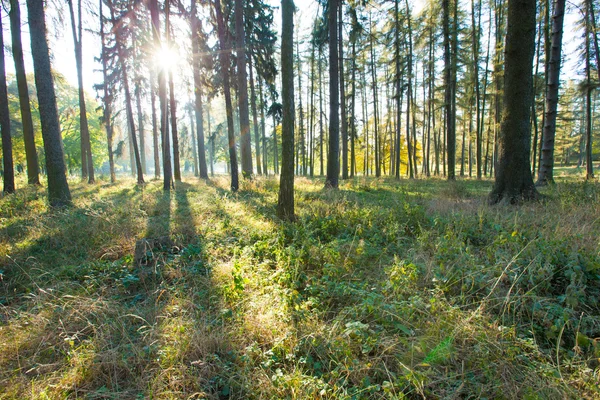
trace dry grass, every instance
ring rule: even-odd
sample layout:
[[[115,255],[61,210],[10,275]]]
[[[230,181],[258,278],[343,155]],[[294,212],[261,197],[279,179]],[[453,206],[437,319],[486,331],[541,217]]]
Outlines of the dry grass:
[[[485,195],[490,182],[404,181],[361,179],[344,182],[339,192],[323,191],[321,180],[296,179],[298,223],[285,225],[274,218],[278,182],[273,179],[246,180],[237,194],[229,193],[227,177],[206,182],[189,178],[170,194],[163,194],[158,181],[139,188],[127,180],[118,184],[73,185],[75,208],[57,211],[47,210],[42,189],[26,188],[0,201],[0,398],[87,398],[91,399],[286,398],[597,398],[600,326],[599,283],[600,190],[595,184],[565,183],[547,191],[547,202],[514,208],[486,206]],[[139,239],[151,239],[155,244],[134,255]]]

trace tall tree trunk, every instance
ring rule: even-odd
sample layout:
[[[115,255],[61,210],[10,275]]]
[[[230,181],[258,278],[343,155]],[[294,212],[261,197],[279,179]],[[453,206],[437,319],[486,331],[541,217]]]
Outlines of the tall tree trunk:
[[[479,62],[481,19],[481,0],[477,0],[475,4],[475,0],[471,0],[471,7],[472,11],[471,15],[471,19],[473,27],[473,46],[472,44],[473,51],[474,81],[473,83],[475,87],[476,121],[476,157],[477,179],[482,180],[482,129],[483,131],[482,123],[481,96],[479,72]]]
[[[255,150],[256,158],[257,172],[260,176],[264,173],[261,164],[261,143],[259,133],[258,117],[257,106],[257,99],[255,87],[255,83],[252,60],[252,57],[249,57],[248,61],[250,74],[250,87],[251,91],[250,95],[251,99],[251,104],[253,120],[253,125],[255,141]]]
[[[145,155],[146,153],[144,122],[144,114],[142,110],[141,93],[141,77],[137,76],[137,72],[134,77],[135,81],[134,92],[135,98],[138,123],[140,154],[142,169],[142,173],[147,174],[146,161]]]
[[[8,104],[8,96],[6,80],[6,74],[4,50],[4,42],[2,21],[0,16],[0,126],[2,142],[3,178],[3,193],[7,194],[14,193],[15,189],[14,172],[13,161],[12,144],[10,124],[10,114]]]
[[[71,205],[71,196],[66,176],[66,170],[56,100],[50,61],[49,50],[46,35],[46,29],[43,0],[27,0],[28,17],[31,41],[31,50],[33,62],[43,140],[45,153],[49,203],[51,207],[59,207]]]
[[[283,115],[282,126],[282,170],[280,178],[277,212],[278,217],[285,220],[294,220],[294,160],[293,156],[294,144],[294,112],[293,45],[293,21],[294,5],[293,0],[282,0],[282,42],[281,46],[282,90]]]
[[[299,97],[298,95],[299,103],[299,137],[297,151],[297,156],[296,158],[298,174],[303,173],[301,174],[306,175],[305,152],[305,142],[304,119],[304,112],[302,102],[302,78],[301,80],[302,72],[301,61],[300,56],[299,43],[300,42],[296,41],[297,55],[297,61],[298,85]],[[300,162],[302,159],[302,163]],[[293,73],[292,78],[293,80]]]
[[[200,76],[200,69],[201,59],[199,41],[200,41],[199,32],[201,28],[200,21],[197,15],[196,4],[196,0],[192,0],[190,20],[192,51],[194,90],[194,107],[195,121],[191,121],[196,124],[197,140],[198,165],[199,175],[201,179],[208,179],[208,175],[206,162],[205,137],[204,133],[203,114],[202,87]]]
[[[167,99],[166,72],[164,68],[158,70],[158,87],[160,114],[160,127],[162,148],[163,166],[163,191],[169,191],[173,185],[172,177],[171,158],[170,144],[168,124],[168,106]],[[153,37],[153,41],[155,48],[161,48],[159,11],[157,0],[149,0],[149,5],[151,16]]]
[[[78,0],[78,23],[76,24],[72,0],[68,0],[69,9],[74,46],[78,81],[78,92],[80,123],[81,156],[82,166],[82,179],[88,179],[88,183],[94,183],[95,181],[88,122],[84,90],[83,85],[83,70],[82,47],[82,9],[81,0]]]
[[[355,141],[357,136],[356,121],[356,69],[357,71],[356,62],[356,40],[352,40],[352,57],[351,61],[352,69],[352,79],[351,86],[352,84],[351,107],[351,124],[350,147],[350,177],[354,177],[356,173],[356,160]]]
[[[329,73],[330,77],[329,88],[330,99],[329,138],[329,145],[327,161],[327,173],[325,187],[337,189],[338,187],[339,171],[340,167],[339,162],[339,135],[340,131],[339,120],[339,81],[338,58],[337,49],[338,45],[337,36],[337,20],[339,0],[330,0],[329,5]]]
[[[591,42],[590,37],[593,33],[591,23],[591,13],[592,5],[590,1],[586,0],[585,19],[585,59],[586,81],[586,123],[586,180],[590,180],[594,178],[592,154],[592,131],[593,127],[592,120],[592,97],[591,95],[593,88],[591,80]]]
[[[216,16],[218,28],[217,27],[220,46],[220,50],[219,55],[223,77],[223,86],[225,98],[227,119],[228,139],[229,155],[231,179],[231,191],[236,192],[239,187],[237,158],[235,137],[234,132],[233,109],[231,98],[231,92],[229,71],[230,61],[230,46],[225,34],[225,26],[223,18],[220,0],[213,0]]]
[[[24,140],[27,165],[28,184],[39,185],[39,168],[30,103],[23,53],[21,34],[21,28],[19,0],[10,0],[11,7],[9,14],[12,42],[12,51],[16,74],[17,88],[18,88],[20,109],[22,121],[23,139]]]
[[[158,128],[157,122],[156,103],[156,95],[154,83],[156,82],[155,74],[152,68],[150,78],[151,113],[152,125],[153,152],[154,166],[154,173],[155,179],[160,179],[160,160],[159,151]]]
[[[309,161],[310,177],[314,177],[314,121],[315,107],[314,103],[315,73],[315,48],[316,44],[312,43],[311,47],[310,70],[310,94],[309,117]]]
[[[323,88],[322,73],[322,47],[319,50],[318,74],[319,76],[318,80],[319,90],[319,121],[320,143],[320,170],[319,175],[322,176],[324,175],[324,141],[323,118],[323,93],[322,86]]]
[[[395,84],[396,116],[396,122],[395,155],[395,175],[396,179],[400,179],[401,169],[401,112],[402,114],[401,105],[402,79],[400,59],[401,56],[400,51],[400,30],[401,30],[399,14],[399,0],[395,0],[394,5],[394,21],[395,25],[394,34]]]
[[[498,148],[498,161],[494,187],[488,198],[491,204],[502,202],[513,204],[525,200],[535,199],[539,196],[534,185],[530,166],[531,106],[531,99],[533,95],[532,65],[535,46],[535,34],[536,0],[508,0],[508,20],[505,55],[504,102],[505,107],[499,139]]]
[[[265,105],[263,91],[263,86],[262,81],[259,75],[259,95],[260,99],[261,123],[261,135],[262,155],[263,171],[266,177],[268,174],[268,164],[266,146],[267,146],[266,135],[266,128],[265,109]]]
[[[251,179],[253,172],[251,143],[249,113],[247,79],[244,23],[243,0],[235,0],[235,21],[237,64],[237,72],[239,99],[239,112],[240,134],[241,150],[242,172],[243,177],[247,179]]]
[[[450,21],[450,0],[442,0],[443,16],[444,61],[444,75],[445,97],[445,119],[446,124],[445,129],[446,133],[448,177],[448,180],[455,180],[455,115],[452,108],[453,100],[453,90],[452,78],[453,74],[452,67],[452,63]]]
[[[343,21],[342,4],[340,4],[338,10],[338,31],[339,53],[339,67],[340,87],[341,121],[342,158],[342,179],[348,179],[348,123],[346,107],[345,81],[344,74],[344,64],[343,41]]]
[[[104,97],[103,95],[104,109],[103,119],[106,131],[107,139],[109,166],[111,184],[116,182],[115,168],[114,161],[114,156],[112,148],[113,144],[112,106],[113,95],[110,91],[108,83],[108,75],[107,52],[104,27],[103,0],[99,0],[100,29],[101,43],[102,48],[101,57],[102,63],[103,83]]]
[[[378,91],[375,62],[374,41],[373,25],[372,22],[371,14],[369,14],[369,19],[371,31],[370,34],[370,46],[371,68],[371,73],[373,93],[374,107],[373,114],[374,112],[374,150],[375,172],[377,178],[381,176],[380,154],[379,131],[378,108]]]
[[[558,94],[560,82],[560,71],[562,40],[563,24],[566,0],[555,0],[553,16],[552,17],[552,34],[550,56],[548,64],[548,77],[546,101],[546,112],[542,138],[543,142],[540,167],[538,175],[537,185],[544,185],[554,182],[553,176],[554,160],[554,151],[558,98]]]

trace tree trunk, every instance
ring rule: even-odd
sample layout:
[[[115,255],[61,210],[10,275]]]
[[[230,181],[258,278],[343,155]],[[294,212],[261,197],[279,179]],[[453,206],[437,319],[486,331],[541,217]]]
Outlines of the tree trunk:
[[[21,28],[19,0],[10,0],[11,7],[9,14],[12,42],[12,51],[16,74],[17,88],[18,88],[20,109],[22,121],[23,137],[27,163],[27,168],[28,184],[40,185],[39,174],[39,168],[30,103],[23,53],[21,34]]]
[[[370,34],[370,46],[371,68],[371,73],[373,93],[374,107],[373,113],[374,117],[374,150],[375,172],[376,178],[381,176],[380,154],[379,131],[378,108],[378,91],[375,62],[373,26],[371,16],[369,13],[369,19],[371,31]]]
[[[342,4],[340,4],[338,10],[338,31],[339,53],[339,66],[341,113],[341,129],[342,151],[342,179],[348,179],[348,123],[346,107],[345,81],[344,76],[344,66],[343,43],[343,21]]]
[[[220,0],[213,0],[216,16],[218,28],[218,36],[220,44],[220,50],[219,55],[223,77],[223,85],[226,107],[228,138],[229,155],[231,179],[231,191],[235,192],[239,189],[238,172],[238,168],[235,137],[234,132],[233,109],[231,98],[231,92],[229,71],[230,61],[230,53],[231,49],[225,34],[225,26],[221,9]]]
[[[71,205],[71,196],[66,176],[66,170],[57,107],[49,54],[49,50],[46,35],[46,29],[43,0],[27,0],[29,26],[31,39],[31,50],[33,61],[40,117],[45,154],[48,185],[48,199],[51,207],[59,207]]]
[[[252,57],[250,57],[248,61],[249,61],[250,80],[251,98],[251,104],[253,120],[253,125],[255,141],[255,153],[256,157],[257,173],[261,176],[263,173],[261,165],[261,143],[259,133],[258,117],[257,106],[257,99],[255,87],[254,71],[253,70]]]
[[[103,99],[104,105],[104,113],[103,118],[106,131],[109,163],[110,179],[111,183],[115,183],[116,181],[114,160],[114,156],[112,148],[113,142],[112,108],[113,94],[109,92],[108,77],[107,52],[104,28],[103,0],[99,0],[100,30],[102,53],[102,58],[103,87],[104,93]]]
[[[591,50],[590,35],[594,33],[591,28],[591,11],[592,5],[590,1],[586,0],[585,21],[585,59],[586,81],[586,122],[585,120],[586,128],[586,180],[590,180],[594,178],[592,152],[592,131],[593,127],[592,120],[592,100],[591,95],[593,88],[591,80]]]
[[[281,46],[282,90],[283,115],[282,126],[282,170],[280,178],[280,183],[278,199],[277,212],[278,217],[284,220],[294,220],[294,161],[293,157],[294,143],[294,114],[293,43],[293,19],[294,5],[293,0],[282,0],[282,42]]]
[[[12,147],[11,131],[10,126],[10,112],[8,106],[8,96],[6,80],[6,74],[4,50],[4,42],[2,21],[0,16],[0,126],[2,142],[3,178],[3,193],[7,194],[14,193],[15,189],[14,173]]]
[[[90,184],[95,182],[93,163],[91,151],[90,137],[89,130],[83,83],[83,70],[82,47],[82,11],[81,0],[78,0],[78,26],[76,27],[75,17],[73,7],[73,0],[68,0],[69,9],[74,46],[76,63],[78,82],[78,92],[80,123],[81,156],[82,168],[82,178],[87,179]]]
[[[266,146],[267,146],[266,135],[266,129],[265,108],[265,104],[264,100],[262,80],[259,75],[259,89],[261,118],[261,135],[262,155],[263,171],[266,176],[268,175],[268,164]]]
[[[152,130],[153,146],[154,172],[155,179],[160,179],[160,159],[159,152],[158,129],[157,123],[156,102],[156,96],[154,83],[156,80],[154,72],[152,68],[150,78],[150,85],[151,107]]]
[[[237,64],[237,72],[239,99],[239,114],[240,132],[242,171],[243,178],[251,179],[253,173],[249,113],[247,81],[245,40],[243,6],[243,0],[235,0],[235,21]]]
[[[327,173],[325,187],[336,189],[338,188],[339,170],[339,135],[340,131],[339,120],[339,81],[338,58],[337,49],[338,45],[337,36],[337,16],[339,4],[339,0],[330,0],[329,5],[329,70],[330,80],[329,84],[330,104],[329,133],[329,145],[327,161]]]
[[[513,204],[526,200],[537,199],[539,195],[535,188],[529,162],[531,141],[531,99],[533,95],[532,65],[535,46],[535,34],[536,0],[508,0],[508,20],[505,55],[504,104],[505,108],[498,143],[498,157],[495,184],[489,198],[491,204],[502,202]]]
[[[197,140],[198,168],[200,178],[208,180],[208,175],[206,161],[205,139],[203,123],[203,112],[202,89],[200,75],[200,71],[201,59],[199,41],[200,41],[199,32],[201,28],[200,21],[197,15],[196,6],[196,1],[192,0],[190,20],[192,51],[194,90],[194,105],[195,121],[191,121],[196,124]]]
[[[563,25],[566,0],[555,0],[553,16],[552,17],[552,32],[550,56],[548,64],[548,76],[546,100],[546,111],[543,130],[541,160],[538,176],[537,185],[545,185],[549,183],[553,183],[554,153],[558,99],[559,94],[561,54],[562,43]]]
[[[455,114],[452,106],[454,99],[452,76],[453,76],[452,65],[452,60],[450,30],[450,0],[442,0],[443,16],[443,27],[444,49],[444,75],[445,97],[445,113],[446,124],[445,129],[446,133],[447,157],[447,176],[448,180],[455,180],[455,156],[456,148]]]

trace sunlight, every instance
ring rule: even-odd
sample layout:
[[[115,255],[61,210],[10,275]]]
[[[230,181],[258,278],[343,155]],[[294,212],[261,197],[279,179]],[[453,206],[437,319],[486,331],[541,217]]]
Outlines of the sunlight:
[[[179,60],[179,56],[178,52],[174,49],[170,47],[166,46],[161,46],[154,54],[154,63],[156,67],[167,72],[173,69]]]

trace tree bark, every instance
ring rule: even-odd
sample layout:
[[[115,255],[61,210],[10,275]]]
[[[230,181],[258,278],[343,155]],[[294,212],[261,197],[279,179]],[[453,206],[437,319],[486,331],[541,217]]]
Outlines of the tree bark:
[[[532,65],[535,46],[535,34],[536,0],[508,0],[508,20],[505,55],[504,101],[505,108],[498,140],[498,157],[495,184],[489,198],[490,204],[503,203],[515,204],[525,200],[533,200],[539,197],[534,184],[529,162],[531,141],[531,101],[533,93]]]
[[[339,119],[339,76],[337,47],[338,43],[337,38],[337,16],[339,4],[339,0],[329,0],[329,70],[330,80],[329,84],[330,104],[329,133],[329,145],[327,161],[327,173],[325,187],[336,189],[338,188],[339,174],[339,136],[340,132]]]
[[[10,114],[8,104],[8,96],[6,80],[6,74],[4,50],[4,42],[2,21],[0,16],[0,125],[2,144],[3,174],[3,192],[6,194],[14,193],[15,189],[14,172],[11,134],[10,123]]]
[[[103,0],[99,0],[100,31],[102,51],[102,58],[103,87],[104,93],[103,99],[104,105],[104,113],[103,118],[106,131],[107,139],[110,179],[111,183],[115,183],[116,181],[114,160],[114,156],[112,148],[113,144],[112,106],[113,96],[109,89],[108,80],[107,50],[106,45],[104,27]]]
[[[10,0],[11,7],[9,14],[12,42],[12,51],[15,68],[21,116],[22,120],[23,138],[25,146],[27,165],[28,184],[39,185],[39,166],[31,111],[29,94],[24,61],[21,34],[20,8],[18,0]]]
[[[283,115],[282,126],[282,167],[278,199],[277,214],[279,218],[290,221],[294,219],[294,157],[293,153],[294,149],[294,105],[293,52],[293,21],[294,5],[293,0],[282,0],[282,42],[281,46],[282,90]]]
[[[554,182],[553,176],[556,123],[560,81],[561,53],[562,43],[563,25],[566,0],[555,0],[554,9],[552,19],[552,35],[551,42],[550,59],[548,63],[548,76],[546,100],[546,111],[543,130],[542,141],[541,161],[538,176],[537,185],[545,185]]]
[[[245,34],[244,25],[243,0],[235,0],[235,26],[237,54],[237,77],[238,81],[240,137],[241,147],[242,174],[244,178],[251,179],[253,172],[251,143],[249,113],[246,63]]]
[[[46,35],[46,29],[43,0],[27,0],[28,16],[31,40],[31,46],[39,108],[41,126],[45,152],[49,202],[51,207],[59,207],[71,205],[71,196],[66,176],[66,170],[56,100],[50,61],[50,55]]]
[[[223,85],[226,107],[229,155],[231,179],[231,191],[236,192],[239,187],[238,168],[235,136],[234,131],[233,108],[231,98],[231,92],[229,71],[230,67],[230,53],[231,49],[225,34],[225,26],[223,18],[220,0],[213,0],[217,22],[217,28],[220,46],[219,55],[223,77]]]

